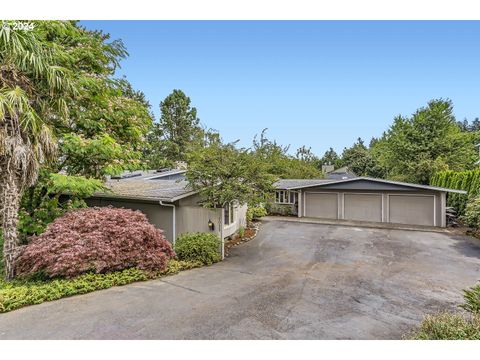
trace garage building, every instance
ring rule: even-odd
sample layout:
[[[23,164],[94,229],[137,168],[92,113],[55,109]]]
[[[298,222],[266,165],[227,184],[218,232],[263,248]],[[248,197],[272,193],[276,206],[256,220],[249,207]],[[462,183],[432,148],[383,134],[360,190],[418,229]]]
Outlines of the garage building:
[[[276,208],[288,209],[289,213],[301,217],[378,222],[444,227],[446,226],[446,201],[447,193],[452,192],[466,195],[465,191],[365,177],[357,177],[352,179],[320,179],[296,180],[286,179],[278,181],[275,185],[276,189],[274,203]]]

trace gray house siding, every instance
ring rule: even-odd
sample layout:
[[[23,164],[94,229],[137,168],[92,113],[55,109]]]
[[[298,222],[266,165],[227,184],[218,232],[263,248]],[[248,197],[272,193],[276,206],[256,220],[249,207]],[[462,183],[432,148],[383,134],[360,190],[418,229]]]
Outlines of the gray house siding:
[[[227,238],[237,232],[239,228],[246,226],[246,205],[239,206],[235,209],[234,222],[227,226],[223,226],[223,220],[222,209],[208,209],[203,207],[198,204],[200,198],[196,195],[192,195],[174,202],[175,207],[176,237],[183,233],[192,232],[199,232],[214,233],[221,237]],[[124,199],[100,197],[93,197],[86,200],[88,206],[110,206],[135,210],[139,210],[145,214],[150,222],[158,228],[163,230],[168,241],[173,242],[173,208],[170,206],[163,206],[157,201],[152,201],[133,199]],[[209,221],[213,222],[215,227],[213,231],[207,226]]]
[[[164,231],[165,238],[171,242],[173,239],[173,208],[161,206],[158,202],[151,202],[136,200],[125,200],[105,198],[91,198],[86,200],[88,206],[111,206],[119,208],[126,208],[134,210],[139,210],[145,214],[150,222],[158,228]]]

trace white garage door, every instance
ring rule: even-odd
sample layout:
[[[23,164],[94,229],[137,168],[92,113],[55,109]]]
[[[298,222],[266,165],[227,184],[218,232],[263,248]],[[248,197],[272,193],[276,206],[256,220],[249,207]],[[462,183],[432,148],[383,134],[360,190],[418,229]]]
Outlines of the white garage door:
[[[305,216],[308,217],[324,218],[329,219],[338,219],[338,193],[315,193],[305,192]]]
[[[389,201],[389,222],[396,223],[418,225],[434,226],[435,204],[434,196],[408,195],[388,195]]]
[[[344,218],[347,220],[367,221],[374,222],[382,222],[382,194],[364,194],[344,193]]]

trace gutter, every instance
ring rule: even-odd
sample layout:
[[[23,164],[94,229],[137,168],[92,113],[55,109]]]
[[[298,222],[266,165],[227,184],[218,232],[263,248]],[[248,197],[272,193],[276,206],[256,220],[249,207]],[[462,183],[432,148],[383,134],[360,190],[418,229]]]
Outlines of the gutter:
[[[176,206],[173,204],[167,204],[163,203],[163,200],[159,200],[159,205],[173,208],[173,218],[172,237],[172,243],[173,247],[175,246],[176,238]]]

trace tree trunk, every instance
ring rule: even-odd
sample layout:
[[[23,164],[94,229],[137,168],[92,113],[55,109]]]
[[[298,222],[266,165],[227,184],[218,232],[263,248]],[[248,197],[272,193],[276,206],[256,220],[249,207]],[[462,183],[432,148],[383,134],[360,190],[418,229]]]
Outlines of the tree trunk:
[[[14,172],[8,172],[2,169],[2,173],[0,173],[0,184],[2,184],[0,191],[0,203],[2,207],[0,210],[1,214],[0,218],[1,222],[4,242],[3,249],[5,272],[5,276],[7,280],[11,280],[14,276],[14,263],[18,249],[18,234],[17,230],[18,220],[18,215],[20,203],[21,191],[18,180]]]

